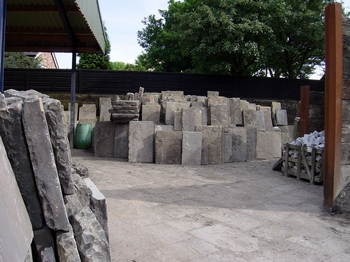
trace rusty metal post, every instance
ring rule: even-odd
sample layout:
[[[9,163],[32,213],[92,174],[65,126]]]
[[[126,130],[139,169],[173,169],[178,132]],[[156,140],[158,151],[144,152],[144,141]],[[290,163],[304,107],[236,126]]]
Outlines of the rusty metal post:
[[[309,119],[309,102],[310,90],[310,86],[301,86],[300,99],[300,119],[299,136],[301,137],[308,133]]]
[[[325,146],[323,167],[324,169],[324,207],[331,208],[334,200],[339,192],[340,188],[341,168],[341,147],[342,125],[342,7],[340,3],[335,3],[326,6],[325,11],[325,49],[326,61],[325,92]]]

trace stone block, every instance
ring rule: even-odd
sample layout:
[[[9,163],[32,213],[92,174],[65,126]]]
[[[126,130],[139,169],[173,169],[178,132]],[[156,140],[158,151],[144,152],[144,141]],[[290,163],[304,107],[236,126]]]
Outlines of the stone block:
[[[55,160],[61,186],[63,193],[67,195],[74,193],[74,187],[72,179],[71,168],[71,157],[70,144],[67,137],[66,133],[66,129],[65,118],[63,108],[59,100],[49,98],[43,100],[45,112],[46,120],[48,125],[52,147],[54,152]]]
[[[256,110],[248,109],[243,111],[243,116],[244,126],[247,127],[257,127],[257,121],[256,114]]]
[[[35,251],[32,253],[36,253],[39,258],[38,262],[39,261],[56,261],[55,258],[55,251],[56,249],[55,244],[55,240],[53,234],[53,230],[45,226],[44,228],[38,230],[34,230],[34,238],[33,240],[32,247]],[[69,227],[70,229],[70,224]]]
[[[247,150],[247,132],[246,128],[242,127],[235,127],[237,128],[233,128],[229,129],[231,134],[232,134],[232,162],[243,162],[247,161],[248,154]]]
[[[0,222],[1,220],[0,229],[0,261],[25,261],[28,252],[31,248],[31,244],[33,236],[32,226],[20,192],[10,163],[7,157],[7,155],[1,136],[0,139],[0,183],[2,187],[0,191]]]
[[[109,239],[108,228],[108,220],[107,209],[107,205],[105,197],[99,190],[93,182],[88,178],[84,179],[92,194],[91,196],[90,203],[90,208],[95,215],[99,223],[100,223],[106,234],[107,239]]]
[[[212,106],[211,104],[209,108],[210,112],[210,124],[214,126],[219,126],[228,127],[229,123],[229,117],[228,112],[229,114],[229,109],[227,104],[217,104],[219,105],[214,104]]]
[[[255,103],[248,103],[248,109],[251,110],[256,110],[257,106]]]
[[[154,126],[155,132],[156,133],[158,131],[174,131],[174,126],[170,125],[156,125]]]
[[[137,100],[121,100],[116,96],[115,96],[111,99],[111,103],[113,112],[124,114],[139,114],[139,113],[141,106],[141,101]]]
[[[196,107],[191,107],[189,108],[184,108],[182,111],[182,130],[185,131],[195,131],[195,127],[201,125],[206,125],[206,115],[207,111],[206,108]]]
[[[184,101],[184,92],[182,91],[162,91],[161,94],[161,96],[163,100],[166,99],[173,99],[175,102]]]
[[[45,94],[43,94],[37,91],[32,89],[25,91],[20,91],[12,89],[8,89],[3,92],[6,98],[9,97],[15,97],[20,98],[23,100],[31,98],[36,98],[34,97],[41,98],[48,98],[49,96]]]
[[[153,103],[151,104],[158,103],[160,102],[161,93],[151,93],[147,92],[143,94],[141,99],[142,105],[144,105],[148,103]]]
[[[183,127],[182,122],[183,122],[182,117],[182,111],[175,111],[174,114],[174,131],[182,131]]]
[[[77,248],[76,242],[74,237],[74,233],[72,228],[70,225],[70,230],[67,232],[58,231],[56,234],[56,244],[59,261],[65,261],[69,262],[80,261],[79,252]]]
[[[219,126],[197,126],[196,128],[196,132],[201,132],[202,134],[202,163],[203,165],[212,164],[221,164],[223,161],[223,128]]]
[[[83,119],[96,119],[96,105],[94,104],[83,104],[79,109],[79,121]]]
[[[157,131],[155,137],[155,160],[156,164],[181,164],[182,146],[182,131]]]
[[[1,109],[7,106],[7,102],[6,102],[4,94],[1,94],[0,92],[0,109]]]
[[[245,111],[243,110],[248,110],[248,108],[249,102],[245,100],[240,100],[240,108],[242,113]]]
[[[251,161],[252,160],[256,160],[257,156],[257,128],[253,126],[248,126],[247,128],[246,126],[247,138],[247,160]]]
[[[36,188],[36,184],[33,171],[31,166],[31,162],[25,138],[22,122],[22,99],[18,102],[10,105],[0,110],[0,135],[3,139],[6,150],[17,182],[24,202],[34,229],[39,229],[43,227],[44,223],[40,199]]]
[[[156,123],[159,123],[160,121],[160,116],[161,106],[158,104],[145,104],[147,105],[142,105],[142,121],[152,121]]]
[[[277,109],[276,112],[276,124],[279,126],[286,126],[288,125],[288,121],[287,112],[285,109]]]
[[[183,131],[182,150],[182,159],[181,161],[182,165],[201,165],[202,140],[202,133],[200,132]]]
[[[265,130],[268,131],[272,131],[273,127],[272,121],[271,110],[262,110],[262,111],[264,114]]]
[[[77,173],[73,172],[72,175],[74,183],[76,190],[75,194],[78,198],[83,207],[88,206],[90,205],[90,201],[92,192],[91,191],[89,187],[86,184],[83,178],[78,175]],[[65,206],[67,210],[67,205],[65,202]]]
[[[166,111],[165,120],[165,124],[170,125],[174,125],[174,112],[177,111],[181,110],[183,108],[189,108],[190,106],[190,102],[167,102],[166,105]]]
[[[240,98],[231,98],[229,99],[230,107],[230,124],[235,125],[243,125],[243,119],[242,112],[240,108]]]
[[[280,110],[281,108],[281,103],[279,102],[272,102],[271,105],[272,115],[275,116],[276,114],[276,110]]]
[[[150,163],[154,162],[154,126],[153,122],[149,121],[133,121],[129,123],[129,162],[137,162]]]
[[[227,98],[223,96],[218,96],[214,95],[212,96],[208,96],[208,105],[209,107],[213,105],[224,105],[229,106],[229,102],[228,98]]]
[[[207,97],[214,97],[212,96],[217,97],[219,96],[219,91],[207,91]]]
[[[116,124],[115,127],[114,149],[113,157],[118,158],[128,159],[129,151],[129,124]]]
[[[97,122],[95,127],[93,131],[94,149],[94,155],[98,157],[113,157],[114,155],[114,147],[115,137],[116,123],[112,122]]]
[[[224,163],[231,163],[233,158],[232,138],[232,134],[230,133],[224,133]]]
[[[112,107],[111,102],[111,97],[100,97],[99,100],[99,121],[102,122],[106,121],[110,121],[110,116],[109,109],[113,108]]]
[[[260,131],[264,131],[266,130],[265,121],[265,115],[263,111],[258,111],[254,112],[256,113],[256,118],[257,130]]]
[[[267,131],[263,132],[259,131],[257,133],[257,144],[256,155],[257,159],[262,160],[270,160],[277,159],[281,157],[281,147],[282,149],[281,140],[281,132],[279,131]]]

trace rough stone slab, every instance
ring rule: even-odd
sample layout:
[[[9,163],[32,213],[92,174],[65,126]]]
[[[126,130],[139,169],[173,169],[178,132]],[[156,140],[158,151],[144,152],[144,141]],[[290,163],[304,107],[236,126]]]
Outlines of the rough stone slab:
[[[201,132],[202,134],[202,163],[203,165],[212,164],[221,164],[223,161],[223,128],[219,126],[197,126],[196,128],[196,132]]]
[[[175,99],[173,100],[177,102],[179,101],[183,101],[184,97],[184,92],[182,91],[162,91],[161,94],[162,99]]]
[[[174,125],[174,113],[175,111],[179,111],[179,109],[184,108],[189,108],[190,106],[190,102],[167,102],[166,105],[166,111],[165,120],[165,124],[170,125]]]
[[[7,102],[6,102],[4,94],[1,94],[0,92],[0,109],[2,109],[2,108],[7,106]]]
[[[83,104],[79,109],[79,121],[83,119],[96,119],[96,105],[94,104]]]
[[[251,161],[252,160],[256,160],[257,156],[257,128],[252,126],[248,126],[246,129],[247,135],[247,160]]]
[[[218,97],[219,95],[219,91],[207,91],[207,97]]]
[[[36,184],[33,171],[31,166],[31,162],[26,142],[22,124],[22,100],[19,102],[10,105],[0,110],[0,135],[3,139],[6,150],[22,196],[32,224],[34,229],[38,229],[42,228],[44,224],[43,215],[38,193],[36,188]]]
[[[74,187],[72,179],[71,170],[71,156],[70,145],[67,137],[66,132],[65,118],[63,108],[59,100],[51,99],[44,99],[43,102],[44,102],[45,114],[50,134],[51,142],[55,158],[56,164],[57,169],[62,190],[64,194],[74,194]]]
[[[156,125],[154,126],[155,132],[156,133],[158,131],[174,131],[174,126],[170,125]]]
[[[94,214],[95,214],[96,218],[101,225],[105,232],[108,241],[109,237],[108,228],[108,226],[107,203],[105,197],[99,190],[93,182],[89,178],[85,178],[85,182],[91,191],[92,193],[90,201],[90,208]]]
[[[149,121],[144,121],[136,122],[138,121],[133,121],[129,123],[129,162],[137,162],[150,163],[154,162],[154,126],[153,122]]]
[[[111,97],[100,97],[99,100],[99,121],[102,122],[106,121],[110,121],[110,114],[108,110],[112,108],[111,101]]]
[[[196,126],[205,125],[207,124],[206,121],[207,116],[206,115],[207,111],[206,108],[200,107],[192,107],[188,108],[184,108],[182,111],[182,130],[185,131],[195,131],[196,127]]]
[[[230,129],[230,133],[232,134],[232,162],[243,162],[247,161],[247,132],[246,128],[242,127],[236,127],[238,128],[234,128]]]
[[[141,99],[142,105],[149,103],[159,103],[160,101],[161,93],[151,93],[147,92],[143,94]]]
[[[8,89],[3,92],[6,98],[7,97],[15,97],[23,99],[21,100],[32,98],[36,98],[34,97],[41,98],[48,98],[49,96],[45,94],[43,94],[37,91],[32,89],[25,91],[20,91],[12,89]]]
[[[7,157],[7,155],[1,136],[0,138],[0,183],[2,187],[0,191],[0,222],[0,261],[25,261],[28,250],[30,250],[33,237],[32,226],[21,195],[10,163]]]
[[[116,110],[122,113],[122,110],[131,111],[133,111],[133,113],[139,113],[139,111],[141,107],[141,101],[137,100],[116,100],[112,98],[111,102],[112,108],[112,110]]]
[[[54,262],[56,261],[55,252],[53,248],[54,247],[47,247],[45,248],[41,251],[39,252],[39,256],[42,262],[43,261],[47,261]]]
[[[215,95],[211,96],[212,95],[208,96],[208,103],[209,107],[213,105],[225,105],[229,106],[229,102],[228,98],[227,98],[223,96],[217,96]]]
[[[183,127],[182,112],[183,111],[175,111],[174,114],[174,130],[177,131],[182,131]]]
[[[257,133],[257,150],[256,148],[257,159],[262,160],[270,160],[277,159],[281,157],[281,147],[282,149],[281,140],[281,132],[279,131],[267,131],[263,132],[259,131]]]
[[[56,261],[54,257],[51,256],[54,255],[55,251],[55,242],[52,229],[49,228],[45,226],[44,228],[38,230],[34,230],[34,236],[33,243],[32,245],[35,251],[34,253],[37,253],[40,258],[43,259],[44,257],[44,260],[38,260],[41,261]]]
[[[243,125],[243,119],[242,112],[240,108],[240,98],[231,98],[229,99],[230,109],[230,124],[235,125]]]
[[[71,222],[80,256],[81,261],[91,262],[98,261],[103,261],[107,262],[111,261],[110,256],[110,252],[107,238],[105,233],[102,227],[96,218],[93,212],[87,206],[78,213],[71,218]]]
[[[281,103],[279,102],[272,102],[271,105],[272,115],[275,116],[276,114],[276,110],[282,109],[281,108]]]
[[[129,123],[131,121],[138,121],[139,119],[139,114],[126,114],[112,113],[111,116],[111,121],[118,123]]]
[[[257,130],[260,131],[264,131],[266,130],[265,121],[265,115],[263,111],[256,111],[256,118]]]
[[[157,131],[155,137],[155,164],[181,164],[182,146],[182,131]]]
[[[74,185],[76,189],[75,196],[76,194],[80,202],[83,206],[89,206],[92,192],[91,191],[89,187],[86,184],[84,180],[84,179],[74,172],[72,174]]]
[[[202,148],[202,132],[183,131],[182,146],[182,162],[181,160],[182,165],[201,165],[201,161],[202,157],[201,158]]]
[[[248,109],[243,111],[243,116],[244,126],[247,127],[257,127],[256,110]]]
[[[218,105],[211,105],[209,109],[210,109],[210,115],[211,125],[215,125],[219,126],[228,127],[229,125],[229,109],[227,105],[228,104],[220,104]]]
[[[160,121],[160,116],[161,106],[158,104],[145,104],[147,105],[142,105],[142,121],[152,121],[156,123],[159,123]]]
[[[93,131],[94,149],[94,155],[98,157],[113,157],[114,155],[114,147],[115,135],[116,123],[112,122],[97,122],[95,127]]]
[[[85,178],[89,177],[89,173],[88,168],[84,165],[80,163],[73,160],[72,161],[72,168],[77,174],[83,178]]]
[[[113,157],[118,158],[128,159],[129,149],[129,124],[116,124],[115,127],[114,149],[114,152]]]
[[[285,109],[277,109],[276,112],[276,124],[279,126],[286,126],[288,125],[288,121],[287,112]]]
[[[265,126],[265,130],[268,131],[272,131],[273,129],[272,119],[271,110],[262,110],[263,114],[264,112]]]
[[[232,134],[230,133],[224,133],[224,163],[231,163],[233,158],[232,138]]]
[[[69,223],[64,205],[61,189],[58,176],[57,168],[55,163],[53,150],[51,144],[48,128],[41,101],[38,99],[29,99],[24,101],[23,110],[23,118],[22,118],[25,135],[29,151],[32,165],[39,194],[41,199],[43,212],[47,226],[55,230],[69,231]]]
[[[60,231],[56,233],[56,244],[59,261],[72,262],[80,261],[79,253],[74,236],[73,228],[70,225],[70,229],[68,232],[64,232]]]
[[[248,110],[256,110],[257,109],[257,105],[254,103],[248,103]]]
[[[249,102],[245,100],[240,100],[240,108],[242,113],[245,111],[243,110],[248,110],[249,104]]]

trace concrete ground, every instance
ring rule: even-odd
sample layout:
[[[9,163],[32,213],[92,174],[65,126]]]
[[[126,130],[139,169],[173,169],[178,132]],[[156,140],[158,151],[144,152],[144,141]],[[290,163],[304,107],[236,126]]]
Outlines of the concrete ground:
[[[323,193],[322,186],[314,185],[288,177],[283,177],[281,172],[271,171],[275,161],[262,161],[205,166],[162,165],[139,163],[130,163],[112,158],[97,158],[90,152],[82,150],[72,150],[73,159],[88,167],[91,179],[106,197],[108,206],[109,232],[112,261],[142,262],[147,261],[191,261],[195,262],[218,261],[350,261],[350,220],[337,215],[326,214],[322,212]]]

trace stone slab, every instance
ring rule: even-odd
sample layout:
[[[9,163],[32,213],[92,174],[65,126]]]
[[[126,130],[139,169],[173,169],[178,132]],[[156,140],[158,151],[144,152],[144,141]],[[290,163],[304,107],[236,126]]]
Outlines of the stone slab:
[[[243,115],[244,127],[257,127],[256,110],[248,109],[247,109],[243,111]]]
[[[210,113],[210,124],[214,126],[219,126],[228,127],[229,125],[229,112],[230,112],[229,108],[227,104],[212,104],[214,105],[210,105],[209,109]]]
[[[257,130],[260,131],[264,131],[266,130],[265,121],[265,115],[263,111],[256,111],[256,118]]]
[[[155,135],[155,164],[181,164],[182,146],[182,131],[158,131]]]
[[[257,128],[253,126],[248,126],[247,128],[246,126],[247,140],[247,160],[251,161],[252,160],[256,160],[257,154]]]
[[[207,112],[206,108],[202,107],[192,107],[188,108],[184,108],[182,111],[182,130],[185,131],[195,131],[196,126],[205,125],[207,125],[207,115],[206,117]]]
[[[201,165],[201,161],[202,157],[201,158],[202,148],[202,132],[183,131],[182,146],[182,159],[181,161],[182,165]]]
[[[257,133],[257,143],[256,156],[258,160],[270,160],[277,159],[281,157],[281,147],[282,149],[281,140],[281,132],[279,131],[267,131],[263,132],[259,131]]]
[[[43,94],[37,91],[32,89],[25,91],[20,91],[12,89],[8,89],[3,92],[6,98],[9,97],[15,97],[20,98],[23,100],[31,98],[36,98],[34,97],[41,98],[48,98],[49,96],[45,94]]]
[[[129,124],[116,124],[115,127],[114,147],[114,151],[113,156],[115,158],[119,158],[128,159],[129,151]]]
[[[276,112],[276,124],[279,126],[287,126],[288,124],[287,110],[283,109],[277,109]]]
[[[83,104],[79,109],[79,121],[83,119],[96,119],[96,105],[94,104]]]
[[[156,123],[159,123],[160,121],[160,114],[161,108],[160,104],[145,104],[147,105],[142,105],[142,118],[141,116],[142,121],[152,121]]]
[[[271,110],[262,110],[263,114],[264,112],[265,126],[265,130],[268,131],[272,131],[273,129],[272,119]]]
[[[247,161],[247,157],[248,157],[247,153],[248,148],[247,147],[247,132],[246,128],[242,127],[238,127],[230,129],[230,133],[232,134],[232,162],[243,162]]]
[[[99,100],[99,121],[102,122],[106,121],[110,121],[110,114],[108,110],[112,108],[111,101],[111,97],[100,97]]]
[[[74,233],[72,228],[70,225],[70,229],[68,232],[64,232],[60,231],[56,233],[56,244],[59,261],[65,261],[69,262],[80,261],[79,253],[74,236]]]
[[[20,191],[19,191],[11,165],[7,157],[7,155],[1,136],[0,138],[0,184],[4,186],[0,189],[0,222],[0,261],[25,261],[27,254],[31,247],[33,236],[32,226],[21,195]]]
[[[224,133],[224,163],[231,163],[233,158],[232,138],[232,134],[230,133]]]
[[[69,231],[69,223],[66,211],[64,205],[63,198],[53,151],[50,139],[49,132],[41,100],[36,98],[24,100],[22,119],[24,130],[35,178],[38,191],[42,203],[42,207],[46,223],[47,226],[54,230],[58,230]]]
[[[235,125],[243,125],[243,119],[242,112],[240,108],[240,98],[231,98],[229,99],[230,105],[230,124]]]
[[[56,250],[55,246],[55,242],[53,234],[53,230],[45,226],[44,228],[38,230],[34,230],[34,237],[32,245],[34,252],[32,253],[37,254],[38,258],[39,256],[39,261],[51,261],[55,262],[55,250]]]
[[[154,125],[152,121],[131,121],[129,124],[129,156],[128,158],[129,162],[137,162],[150,163],[154,162]]]
[[[182,131],[183,127],[182,113],[182,109],[181,111],[175,111],[174,114],[174,131]]]
[[[93,131],[94,149],[94,155],[98,157],[113,157],[114,155],[114,147],[115,135],[116,123],[112,122],[97,122],[95,127]]]
[[[221,164],[223,161],[223,128],[219,126],[197,126],[196,128],[196,132],[201,132],[202,134],[202,159],[201,163],[204,165],[211,164]]]
[[[189,108],[190,106],[190,102],[170,102],[170,101],[166,103],[166,109],[165,120],[165,124],[170,125],[174,125],[174,113],[175,111],[179,111],[179,109],[184,108]]]
[[[174,126],[170,125],[156,125],[154,126],[155,132],[160,131],[174,131]]]

